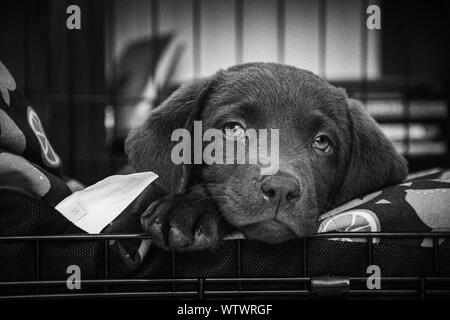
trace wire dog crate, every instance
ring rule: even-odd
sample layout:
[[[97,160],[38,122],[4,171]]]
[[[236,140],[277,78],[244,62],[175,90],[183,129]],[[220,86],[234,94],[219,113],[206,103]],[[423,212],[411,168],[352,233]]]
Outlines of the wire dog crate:
[[[172,276],[167,278],[136,279],[132,278],[109,278],[109,241],[114,240],[148,239],[148,235],[136,234],[69,235],[57,236],[21,236],[1,237],[0,242],[32,242],[35,250],[34,273],[34,280],[0,281],[0,289],[11,288],[30,288],[35,292],[23,294],[2,294],[0,299],[94,298],[126,298],[167,299],[172,298],[208,300],[213,299],[242,299],[254,297],[276,299],[284,298],[297,299],[306,299],[326,297],[353,299],[390,299],[394,298],[419,299],[441,299],[450,297],[450,276],[440,272],[440,239],[450,239],[450,232],[412,233],[369,233],[353,232],[351,233],[323,233],[300,239],[303,265],[303,274],[295,277],[248,277],[244,276],[226,277],[183,278],[178,276],[175,267],[177,263],[175,252],[170,252],[171,262],[167,267],[172,269]],[[374,238],[394,239],[399,238],[431,238],[433,243],[432,254],[433,274],[425,276],[395,276],[381,277],[381,289],[370,289],[365,285],[368,278],[350,274],[346,276],[323,275],[319,276],[308,274],[309,255],[307,250],[309,243],[315,239],[335,239],[337,238],[359,238],[365,240],[365,262],[368,266],[374,264]],[[41,253],[41,244],[48,242],[72,242],[95,241],[104,247],[102,259],[103,277],[78,281],[83,288],[95,286],[95,290],[83,293],[67,289],[66,279],[56,280],[44,280],[40,278],[42,260]],[[237,252],[236,267],[238,271],[242,269],[241,262],[241,240],[236,240],[236,248]],[[155,287],[166,284],[170,289],[156,290],[142,290],[143,285]],[[56,293],[42,292],[42,289],[51,286],[59,289]],[[116,288],[124,285],[128,286],[125,291]],[[279,288],[288,283],[289,289]],[[225,285],[232,285],[226,289]]]
[[[450,233],[434,232],[430,233],[332,233],[320,234],[298,240],[298,252],[301,271],[288,277],[251,276],[242,272],[243,256],[242,252],[243,240],[233,240],[235,255],[233,276],[219,276],[186,277],[177,272],[178,254],[169,251],[166,276],[141,278],[125,277],[111,277],[109,241],[148,239],[148,235],[136,234],[70,235],[54,236],[16,236],[0,237],[0,244],[15,243],[34,246],[33,277],[28,279],[16,279],[0,282],[0,299],[57,298],[166,298],[207,299],[230,298],[281,298],[306,299],[328,296],[344,298],[367,298],[384,299],[393,298],[430,299],[450,297],[450,275],[447,270],[442,270],[442,252],[439,239],[450,239]],[[55,18],[64,14],[69,1],[48,1],[43,4],[23,1],[8,5],[20,9],[19,17],[3,10],[8,16],[0,19],[20,30],[16,34],[5,27],[3,37],[13,44],[1,58],[19,75],[18,80],[32,104],[39,112],[52,140],[65,163],[67,173],[88,183],[98,180],[118,169],[125,161],[124,155],[112,154],[105,144],[105,111],[107,105],[118,106],[139,103],[145,96],[120,97],[108,92],[105,79],[106,64],[111,63],[115,42],[117,1],[84,1],[74,1],[83,8],[83,28],[79,31],[70,31],[59,28],[64,19]],[[433,78],[423,86],[414,81],[414,61],[425,60],[419,53],[414,60],[410,57],[415,51],[414,30],[416,6],[406,2],[378,1],[383,10],[386,49],[392,61],[389,69],[397,72],[395,81],[373,81],[368,78],[369,66],[369,32],[363,22],[358,32],[360,40],[359,63],[362,76],[357,82],[334,81],[334,83],[347,89],[350,95],[369,103],[374,99],[386,101],[396,99],[400,101],[402,112],[396,119],[376,118],[382,124],[398,123],[407,129],[401,142],[414,170],[450,164],[450,122],[448,81],[441,83],[441,79]],[[381,278],[382,289],[368,289],[366,285],[367,277],[360,274],[313,274],[309,272],[312,254],[308,249],[314,241],[337,238],[365,238],[362,264],[371,265],[378,262],[374,256],[377,246],[371,240],[375,238],[431,238],[433,245],[429,261],[431,273],[412,275],[392,274]],[[43,247],[49,243],[79,243],[92,242],[103,249],[100,255],[102,276],[79,280],[83,290],[68,290],[65,278],[51,280],[41,277],[46,258],[42,255]],[[434,124],[440,129],[437,138],[446,146],[439,155],[411,156],[409,128],[413,123]],[[182,13],[191,16],[192,42],[192,72],[196,77],[201,75],[202,61],[208,57],[202,52],[204,6],[207,1],[191,0],[190,10]],[[327,55],[330,37],[327,22],[329,0],[319,0],[317,7],[317,57],[320,75],[326,75]],[[244,62],[247,33],[245,0],[235,0],[233,10],[235,64]],[[286,62],[286,43],[290,42],[287,30],[288,10],[294,1],[283,0],[276,3],[276,60],[281,63]],[[414,118],[411,106],[415,100],[441,101],[445,111],[437,118],[423,114]],[[167,4],[157,0],[149,0],[150,35],[156,35],[165,23],[161,8]],[[360,17],[364,17],[369,0],[360,0]],[[118,71],[109,65],[114,82]],[[433,19],[444,25],[447,21],[433,15]],[[398,20],[394,13],[404,13]],[[441,28],[437,27],[432,32],[437,34]],[[397,61],[398,55],[403,55],[403,59]],[[105,48],[97,43],[106,43]]]

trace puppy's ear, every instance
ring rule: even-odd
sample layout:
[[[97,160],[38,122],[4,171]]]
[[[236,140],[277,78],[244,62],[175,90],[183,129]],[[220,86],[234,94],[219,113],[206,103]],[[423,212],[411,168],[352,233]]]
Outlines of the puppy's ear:
[[[362,195],[399,182],[406,178],[408,172],[407,163],[405,159],[397,153],[391,141],[384,135],[375,121],[358,101],[352,99],[348,99],[350,131],[352,142],[350,148],[350,160],[348,163],[344,180],[335,198],[335,204],[338,205],[346,202],[357,196]]]
[[[177,142],[171,141],[171,136],[174,130],[183,128],[188,130],[192,133],[194,120],[199,119],[205,99],[215,77],[193,81],[182,86],[177,90],[158,107],[152,111],[146,121],[139,127],[133,130],[125,141],[125,150],[131,164],[138,172],[145,171],[152,171],[159,175],[158,181],[160,186],[168,192],[178,192],[184,190],[189,179],[191,166],[185,164],[175,165],[171,159],[171,152],[173,147]]]

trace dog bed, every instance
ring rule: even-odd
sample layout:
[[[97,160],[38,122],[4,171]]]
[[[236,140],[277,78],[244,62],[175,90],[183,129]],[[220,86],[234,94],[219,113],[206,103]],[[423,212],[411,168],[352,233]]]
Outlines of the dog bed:
[[[146,240],[64,240],[40,241],[37,248],[36,242],[4,237],[21,236],[84,234],[84,231],[75,226],[55,209],[55,205],[72,193],[61,175],[61,162],[46,136],[38,116],[32,108],[6,68],[0,63],[0,224],[0,276],[0,281],[27,280],[66,280],[68,265],[76,265],[80,267],[83,279],[114,278],[122,277],[147,278],[267,277],[294,277],[331,274],[336,275],[366,276],[368,263],[379,265],[384,275],[434,275],[437,268],[441,275],[450,275],[450,239],[439,239],[439,260],[433,265],[433,240],[424,238],[372,238],[371,258],[367,257],[367,240],[363,238],[341,238],[332,240],[313,238],[307,240],[298,239],[275,245],[270,245],[243,239],[222,241],[214,251],[174,253],[151,247],[144,256],[141,249]],[[319,233],[332,232],[437,232],[450,230],[450,171],[435,170],[409,177],[406,181],[351,201],[321,216]],[[142,233],[139,216],[120,215],[101,233]],[[105,249],[110,253],[107,257],[105,270]],[[51,286],[41,290],[51,292]],[[161,196],[155,188],[155,196]]]

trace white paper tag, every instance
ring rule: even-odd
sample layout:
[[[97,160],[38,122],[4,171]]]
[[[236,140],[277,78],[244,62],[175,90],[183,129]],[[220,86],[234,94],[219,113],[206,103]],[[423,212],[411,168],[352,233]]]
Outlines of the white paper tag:
[[[152,172],[142,172],[128,175],[117,175],[108,177],[85,189],[74,193],[60,202],[55,208],[65,216],[70,221],[83,230],[91,234],[98,234],[137,198],[147,186],[153,182],[159,176]]]

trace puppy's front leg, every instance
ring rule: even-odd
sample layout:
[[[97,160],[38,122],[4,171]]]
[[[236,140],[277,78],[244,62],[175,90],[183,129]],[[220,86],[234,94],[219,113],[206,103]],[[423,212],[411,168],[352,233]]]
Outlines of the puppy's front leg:
[[[166,249],[174,249],[182,251],[187,250],[200,250],[215,247],[220,237],[220,231],[221,219],[218,208],[212,198],[207,195],[202,187],[198,187],[186,193],[171,194],[157,200],[152,203],[141,216],[141,220],[144,230],[152,236],[152,242],[159,247]]]

